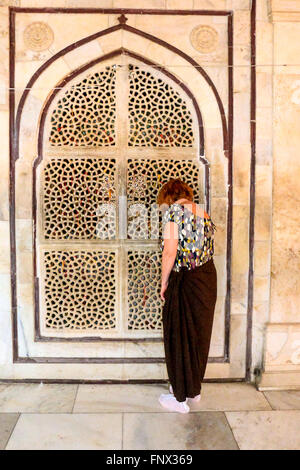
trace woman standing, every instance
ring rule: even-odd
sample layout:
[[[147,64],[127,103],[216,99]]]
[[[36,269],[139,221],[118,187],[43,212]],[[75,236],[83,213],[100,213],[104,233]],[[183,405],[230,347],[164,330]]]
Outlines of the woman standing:
[[[193,202],[193,189],[179,179],[171,179],[168,183],[164,184],[158,193],[157,202],[161,208],[165,204],[168,208],[163,215],[162,264],[161,297],[165,302],[163,308],[163,332],[166,363],[170,384],[170,394],[162,394],[159,398],[160,404],[171,411],[177,411],[183,413],[189,413],[188,400],[199,401],[201,396],[201,387],[206,367],[210,344],[215,306],[217,297],[217,274],[213,259],[214,249],[214,232],[216,228],[209,215],[198,205]]]

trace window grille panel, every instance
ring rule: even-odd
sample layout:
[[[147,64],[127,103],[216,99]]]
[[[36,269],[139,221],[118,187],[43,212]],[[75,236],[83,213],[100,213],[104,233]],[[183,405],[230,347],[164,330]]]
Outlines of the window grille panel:
[[[49,251],[44,252],[44,266],[45,272],[44,289],[46,316],[45,323],[47,328],[57,330],[65,329],[74,330],[104,330],[116,328],[115,302],[116,288],[115,267],[116,261],[114,252],[94,251],[81,251],[77,250],[67,251]]]
[[[89,74],[74,81],[57,98],[46,122],[44,159],[39,168],[37,237],[40,295],[40,313],[41,331],[44,336],[72,339],[82,336],[106,339],[144,339],[161,338],[163,302],[160,297],[161,253],[157,242],[161,234],[161,217],[156,203],[157,193],[162,184],[173,178],[181,178],[194,189],[195,202],[202,203],[203,167],[195,157],[196,151],[192,106],[180,89],[158,71],[129,63],[124,55],[127,68],[111,65],[95,67]],[[150,155],[140,158],[141,147],[147,147]]]
[[[156,199],[159,188],[171,178],[181,178],[194,189],[194,199],[196,203],[200,203],[201,191],[200,186],[200,167],[198,162],[192,160],[148,159],[128,159],[127,172],[128,190],[127,188],[128,200],[128,237],[131,239],[139,239],[158,238],[161,230],[161,214],[156,212]]]
[[[45,165],[44,174],[43,206],[44,210],[44,235],[46,239],[77,240],[104,238],[113,239],[116,235],[116,220],[115,213],[116,194],[115,183],[116,159],[86,158],[53,158]]]
[[[156,147],[193,147],[194,143],[193,126],[193,122],[191,114],[184,100],[176,90],[166,82],[160,78],[155,76],[148,71],[143,70],[135,65],[129,64],[129,81],[130,85],[129,96],[129,131],[128,146]]]
[[[67,147],[86,146],[98,147],[107,146],[115,146],[115,140],[116,101],[115,92],[115,67],[109,65],[104,71],[98,72],[88,76],[80,82],[72,86],[58,102],[51,116],[51,121],[50,144],[53,146],[69,146]]]
[[[128,285],[128,290],[127,294],[128,302],[128,330],[162,330],[162,319],[161,315],[162,307],[162,301],[160,297],[160,283],[161,269],[160,265],[161,261],[159,252],[141,251],[129,251],[127,255]]]

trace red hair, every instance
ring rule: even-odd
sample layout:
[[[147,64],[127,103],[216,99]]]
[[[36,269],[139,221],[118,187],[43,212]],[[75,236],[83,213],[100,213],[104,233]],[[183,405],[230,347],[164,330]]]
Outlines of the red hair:
[[[161,187],[158,193],[157,197],[157,201],[158,205],[166,204],[169,205],[173,204],[177,200],[184,198],[193,201],[194,192],[192,188],[181,180],[179,178],[175,179],[171,179]]]

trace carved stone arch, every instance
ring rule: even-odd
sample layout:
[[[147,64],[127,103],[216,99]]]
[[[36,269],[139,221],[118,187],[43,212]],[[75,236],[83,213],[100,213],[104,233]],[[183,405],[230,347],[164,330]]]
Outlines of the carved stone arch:
[[[70,71],[62,57],[70,53],[77,48],[77,45],[67,51],[63,51],[51,59],[51,63],[43,65],[31,79],[20,101],[17,116],[17,126],[20,125],[21,133],[17,131],[17,137],[20,136],[21,144],[22,148],[21,157],[25,156],[30,167],[30,161],[38,156],[35,163],[35,169],[41,154],[37,153],[35,146],[37,140],[36,129],[27,131],[26,126],[26,117],[29,113],[33,113],[36,117],[36,122],[39,122],[42,116],[43,107],[51,89],[55,88],[57,77],[57,65],[60,74],[68,76]],[[223,106],[220,105],[220,99],[215,89],[213,89],[212,82],[208,80],[202,75],[198,73],[201,69],[199,64],[194,64],[181,56],[183,60],[195,67],[195,74],[197,73],[203,86],[203,90],[208,90],[214,97],[208,100],[206,95],[206,107],[213,103],[214,109],[217,110],[216,114],[220,122],[216,127],[217,132],[216,147],[221,150],[228,148],[226,119]],[[203,117],[204,125],[207,120],[205,111]],[[173,48],[174,58],[177,52]],[[80,45],[78,45],[78,52],[80,52]],[[122,52],[127,52],[123,47]],[[111,52],[105,55],[109,57]],[[33,178],[33,184],[35,184],[35,178]],[[166,46],[160,45],[161,49]],[[36,279],[36,288],[38,286]],[[147,38],[150,42],[152,39]],[[85,43],[89,42],[85,39]],[[159,46],[157,52],[159,54]],[[197,85],[199,84],[195,78]],[[17,158],[19,153],[16,153]],[[30,99],[27,99],[28,95]]]
[[[107,168],[119,175],[118,168],[113,167],[115,160],[110,158],[101,160],[97,154],[105,151],[96,141],[94,147],[85,145],[73,146],[68,142],[70,148],[64,149],[63,141],[58,136],[64,132],[59,128],[52,134],[51,126],[58,126],[58,115],[57,108],[66,100],[65,96],[76,96],[76,100],[80,91],[76,88],[84,83],[84,87],[90,87],[89,83],[95,83],[95,77],[106,70],[115,67],[114,60],[121,54],[129,63],[135,73],[140,70],[139,65],[145,64],[147,70],[138,73],[149,74],[152,80],[156,74],[156,85],[160,80],[161,92],[173,93],[173,100],[176,93],[181,102],[180,115],[185,107],[191,118],[191,129],[193,140],[189,143],[189,137],[186,144],[182,143],[163,145],[159,162],[160,167],[159,172],[164,175],[162,182],[170,175],[169,171],[176,172],[189,182],[197,185],[200,180],[200,165],[204,166],[203,175],[207,183],[204,185],[206,189],[205,198],[209,201],[209,181],[207,181],[209,164],[205,158],[200,155],[204,149],[202,117],[196,101],[186,86],[179,81],[169,72],[159,67],[152,72],[153,62],[127,50],[119,49],[105,56],[96,59],[74,71],[58,83],[44,105],[39,125],[38,140],[38,155],[33,166],[33,186],[34,254],[36,299],[40,299],[39,291],[43,291],[43,305],[44,311],[49,305],[49,310],[54,311],[57,303],[57,298],[47,298],[46,293],[50,290],[53,276],[59,278],[58,274],[63,265],[70,265],[75,279],[77,277],[75,272],[80,264],[86,265],[86,259],[93,260],[99,265],[102,254],[107,251],[111,266],[116,266],[117,260],[116,251],[107,250],[103,244],[98,246],[100,251],[91,247],[88,252],[83,248],[80,236],[71,235],[71,242],[79,239],[80,249],[75,247],[70,252],[70,245],[63,253],[58,239],[63,238],[64,245],[69,240],[70,234],[67,227],[62,228],[62,223],[55,226],[55,222],[51,218],[51,211],[53,214],[55,203],[54,198],[45,197],[45,192],[57,192],[58,182],[51,180],[51,172],[58,177],[61,171],[70,172],[70,165],[74,167],[75,161],[80,161],[81,169],[88,163],[90,172],[102,171],[104,175]],[[127,179],[137,171],[143,174],[150,171],[149,177],[155,178],[151,165],[157,166],[155,158],[141,159],[132,148],[132,157],[128,160]],[[135,247],[128,251],[128,269],[133,269],[138,259],[142,266],[146,264],[147,251],[135,251]],[[41,334],[39,302],[36,303],[37,338],[45,339],[45,326]],[[156,277],[159,272],[159,266],[153,246],[149,260],[155,267]],[[46,239],[58,246],[56,251],[49,248],[45,245]],[[152,312],[159,314],[157,295],[156,300],[152,305]],[[203,201],[199,199],[200,194],[195,186],[195,199],[198,203]],[[114,325],[117,320],[116,316],[112,313],[109,323]],[[166,159],[167,147],[172,153],[172,158]],[[60,236],[56,237],[53,231],[59,226]],[[137,325],[133,328],[139,329],[139,323],[135,318],[132,324]],[[154,330],[159,321],[155,318],[152,322]],[[39,167],[47,153],[47,159],[42,168]],[[90,239],[90,233],[84,233],[82,238]],[[65,198],[67,203],[67,194],[63,198],[59,197],[61,206]],[[104,278],[113,277],[113,272],[108,272]],[[110,155],[113,147],[108,145],[106,149]],[[43,323],[49,325],[49,318],[43,318]],[[111,295],[115,295],[116,287],[110,286],[113,291]],[[102,337],[98,339],[111,339],[115,336]],[[54,319],[54,326],[58,325],[60,320]],[[50,266],[54,266],[54,275],[51,274]],[[42,275],[43,286],[38,286]],[[183,115],[179,118],[183,121],[188,118]],[[76,291],[79,299],[82,292]],[[106,324],[102,321],[101,325],[106,329]],[[181,90],[181,97],[175,89]],[[62,156],[61,160],[56,158],[58,154]],[[46,205],[49,213],[45,216]],[[83,228],[78,225],[76,230],[81,230]],[[39,195],[44,195],[39,203]],[[38,219],[43,213],[43,221]],[[158,331],[152,338],[156,340]],[[155,152],[148,147],[148,152]],[[78,264],[73,260],[79,258]],[[45,183],[48,178],[51,184]],[[124,152],[124,148],[120,148],[120,152]],[[113,197],[115,194],[115,188],[113,188]],[[128,236],[132,238],[129,229]],[[175,107],[172,112],[176,115]],[[174,133],[171,138],[174,142]],[[54,138],[54,147],[51,147]],[[94,256],[97,251],[97,260]],[[48,143],[50,136],[52,142]],[[109,285],[106,290],[110,292]],[[98,69],[100,64],[103,69]],[[150,324],[148,319],[145,324]],[[129,198],[133,195],[129,192]],[[147,147],[143,146],[144,152]],[[75,153],[74,157],[68,158]],[[44,223],[47,218],[48,224]],[[154,199],[152,193],[150,198]],[[128,291],[129,299],[131,293]],[[103,263],[106,264],[106,257]],[[81,77],[80,85],[78,81]],[[115,304],[111,309],[114,310]],[[64,234],[60,235],[63,230]],[[137,166],[134,162],[138,162]],[[49,282],[47,285],[47,277]],[[133,338],[137,338],[136,334]]]

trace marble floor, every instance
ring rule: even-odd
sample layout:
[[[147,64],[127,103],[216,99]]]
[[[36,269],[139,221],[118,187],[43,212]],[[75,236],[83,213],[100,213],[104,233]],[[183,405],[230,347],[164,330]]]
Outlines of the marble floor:
[[[300,450],[300,391],[286,391],[258,392],[253,386],[241,383],[221,384],[204,384],[201,403],[191,405],[191,413],[184,415],[168,412],[161,408],[157,400],[160,393],[166,393],[167,385],[84,385],[0,384],[0,450],[70,450],[75,449],[138,450],[142,449],[155,450],[192,450],[196,449],[211,450],[265,449]]]

